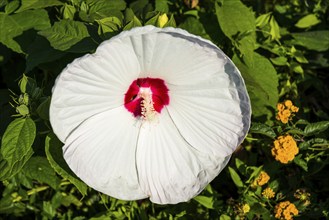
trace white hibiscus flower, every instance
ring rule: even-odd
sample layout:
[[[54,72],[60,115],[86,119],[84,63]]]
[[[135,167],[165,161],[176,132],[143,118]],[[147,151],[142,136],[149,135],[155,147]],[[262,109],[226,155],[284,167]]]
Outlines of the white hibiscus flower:
[[[119,199],[128,200],[135,200],[149,197],[152,202],[162,204],[173,204],[189,200],[198,194],[218,175],[228,162],[231,155],[247,134],[250,124],[250,101],[241,75],[230,59],[216,46],[209,41],[175,28],[158,29],[152,26],[146,26],[126,31],[102,43],[93,54],[89,54],[77,59],[67,66],[58,77],[54,86],[50,109],[50,120],[55,133],[64,144],[63,148],[64,158],[75,174],[94,189]]]

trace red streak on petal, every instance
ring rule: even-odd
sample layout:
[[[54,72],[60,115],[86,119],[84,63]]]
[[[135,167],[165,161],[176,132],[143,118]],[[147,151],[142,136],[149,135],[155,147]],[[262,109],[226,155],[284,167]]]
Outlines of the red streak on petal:
[[[164,106],[169,104],[169,96],[168,91],[169,91],[166,85],[165,84],[164,80],[157,78],[152,78],[146,77],[148,78],[137,78],[139,79],[133,81],[129,87],[125,95],[124,100],[124,105],[127,110],[132,113],[136,117],[142,116],[141,115],[141,101],[143,101],[143,98],[139,97],[140,88],[150,88],[152,95],[153,104],[154,110],[158,112],[159,113],[161,113],[161,111]]]

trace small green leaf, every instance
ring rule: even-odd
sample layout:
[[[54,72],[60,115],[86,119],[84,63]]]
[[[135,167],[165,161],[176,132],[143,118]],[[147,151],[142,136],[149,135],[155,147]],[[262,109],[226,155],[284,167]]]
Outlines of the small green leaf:
[[[321,22],[317,17],[315,14],[309,14],[303,17],[299,20],[298,21],[295,25],[296,27],[301,28],[308,28],[317,24]]]
[[[6,161],[7,171],[8,171],[6,175],[0,177],[0,179],[10,177],[14,175],[19,172],[30,157],[32,156],[33,152],[32,145],[34,141],[36,134],[36,128],[35,124],[33,120],[29,118],[18,118],[11,122],[7,128],[2,138],[1,150],[1,154],[2,158]]]
[[[149,18],[145,24],[146,25],[151,25],[156,26],[158,21],[158,19],[160,15],[160,13],[158,13],[153,16]]]
[[[223,214],[221,215],[219,220],[231,220],[231,217],[225,214]]]
[[[205,207],[209,209],[214,209],[213,205],[214,205],[213,197],[208,197],[200,195],[196,197],[194,197],[194,201],[195,200],[199,203]]]
[[[58,0],[22,0],[21,3],[21,7],[16,11],[19,12],[31,9],[37,9],[44,8],[52,6],[60,5],[64,4],[60,1]]]
[[[230,167],[228,167],[230,174],[231,177],[233,181],[238,188],[242,188],[244,185],[240,177],[236,171],[234,169]]]
[[[65,19],[69,19],[73,20],[74,18],[74,16],[77,11],[75,7],[66,3],[65,4],[62,8],[62,12],[64,20]]]
[[[10,14],[14,12],[20,5],[20,2],[17,0],[15,0],[10,2],[6,5],[5,9],[5,13],[7,14]]]
[[[261,28],[267,25],[267,23],[268,25],[271,17],[271,13],[265,13],[267,14],[263,14],[257,17],[256,22],[256,26]]]
[[[300,155],[296,156],[293,161],[296,165],[300,166],[303,170],[307,172],[308,170],[307,162],[303,159],[300,157],[302,157],[301,153]]]
[[[35,89],[37,88],[37,84],[35,80],[29,77],[24,74],[23,75],[18,84],[19,84],[20,89],[22,93],[25,93],[32,94]]]
[[[122,25],[120,20],[116,17],[107,17],[96,21],[99,25],[98,33],[101,34],[107,33],[110,32],[118,31],[121,27]]]
[[[142,24],[140,20],[135,16],[134,16],[132,20],[125,26],[123,30],[129,30],[135,27],[139,27],[143,25]]]
[[[329,121],[320,121],[322,122],[311,123],[305,126],[307,127],[304,128],[304,132],[306,136],[308,136],[316,134],[324,131],[329,128]]]
[[[271,62],[276,65],[279,66],[284,66],[288,64],[288,61],[286,57],[280,56],[281,57],[271,58],[270,57]]]
[[[38,106],[37,110],[36,110],[40,118],[44,120],[49,120],[49,113],[50,99],[51,101],[50,97],[48,97]]]
[[[36,180],[41,183],[45,183],[52,187],[53,189],[57,189],[59,185],[60,181],[56,175],[55,171],[54,170],[50,165],[48,161],[45,157],[37,156],[30,158],[30,159],[25,165],[23,169],[24,173],[29,177],[32,179]]]
[[[273,15],[272,15],[269,23],[271,28],[270,31],[271,39],[274,40],[279,40],[281,38],[279,25],[278,24]]]
[[[86,195],[87,193],[87,188],[88,188],[72,171],[67,164],[63,157],[62,148],[63,145],[52,132],[51,134],[47,135],[45,142],[45,149],[47,158],[50,164],[55,171],[64,178],[68,180],[79,190],[82,195]]]
[[[89,34],[86,26],[82,22],[69,20],[62,20],[58,22],[57,22],[50,28],[39,32],[39,34],[47,38],[53,48],[63,51],[67,50],[76,44],[84,39],[89,37]]]
[[[265,124],[259,123],[253,123],[250,129],[250,132],[253,133],[257,133],[265,135],[273,139],[276,137],[276,134],[273,129],[269,126]]]
[[[29,115],[29,108],[24,104],[17,106],[16,109],[17,113],[18,113],[23,116],[25,116]]]
[[[169,19],[168,22],[163,26],[166,27],[176,27],[176,22],[174,18],[173,14],[172,14]]]

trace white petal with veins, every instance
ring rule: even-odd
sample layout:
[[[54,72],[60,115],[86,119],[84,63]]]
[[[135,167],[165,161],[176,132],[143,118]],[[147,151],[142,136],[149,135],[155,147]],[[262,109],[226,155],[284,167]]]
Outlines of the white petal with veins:
[[[65,68],[56,81],[53,92],[50,108],[50,120],[54,131],[59,139],[64,142],[71,132],[85,120],[93,115],[122,105],[123,97],[131,81],[137,78],[140,71],[140,67],[132,48],[114,42],[110,44],[105,44],[97,49],[96,53],[91,55],[88,54],[75,60]]]
[[[88,119],[75,130],[72,133],[67,140],[65,146],[63,147],[64,157],[73,172],[91,187],[99,191],[124,200],[133,200],[145,198],[147,197],[140,187],[136,168],[135,155],[140,125],[122,106],[114,109],[108,110],[98,114]]]

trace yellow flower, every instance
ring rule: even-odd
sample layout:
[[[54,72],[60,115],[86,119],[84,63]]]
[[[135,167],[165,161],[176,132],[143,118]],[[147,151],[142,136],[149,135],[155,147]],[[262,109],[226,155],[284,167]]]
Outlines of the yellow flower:
[[[287,108],[291,108],[293,105],[291,101],[290,100],[286,100],[284,103],[284,104]]]
[[[262,194],[265,198],[269,199],[274,198],[275,194],[275,192],[269,187],[267,187],[267,188],[263,190]]]
[[[242,207],[243,213],[245,214],[249,212],[250,211],[250,207],[249,204],[244,204]]]
[[[299,150],[295,141],[292,136],[288,135],[284,136],[279,136],[278,139],[274,141],[274,146],[271,151],[276,160],[281,162],[285,164],[294,159],[295,155],[297,155],[299,151]]]
[[[254,182],[254,185],[262,186],[266,184],[269,181],[270,177],[265,171],[261,171],[258,177]]]
[[[294,215],[295,216],[298,215],[298,211],[295,205],[291,203],[288,201],[283,201],[285,202],[281,202],[275,206],[275,211],[274,209],[275,214],[275,218],[283,220],[292,220]]]
[[[289,122],[288,121],[294,116],[293,112],[294,113],[298,112],[299,108],[293,105],[293,103],[289,100],[287,100],[282,103],[278,103],[277,106],[278,114],[277,112],[276,119],[278,120],[285,124]]]
[[[163,14],[159,16],[157,21],[158,27],[162,28],[162,27],[166,26],[165,25],[168,21],[169,20],[167,15],[165,14]]]

